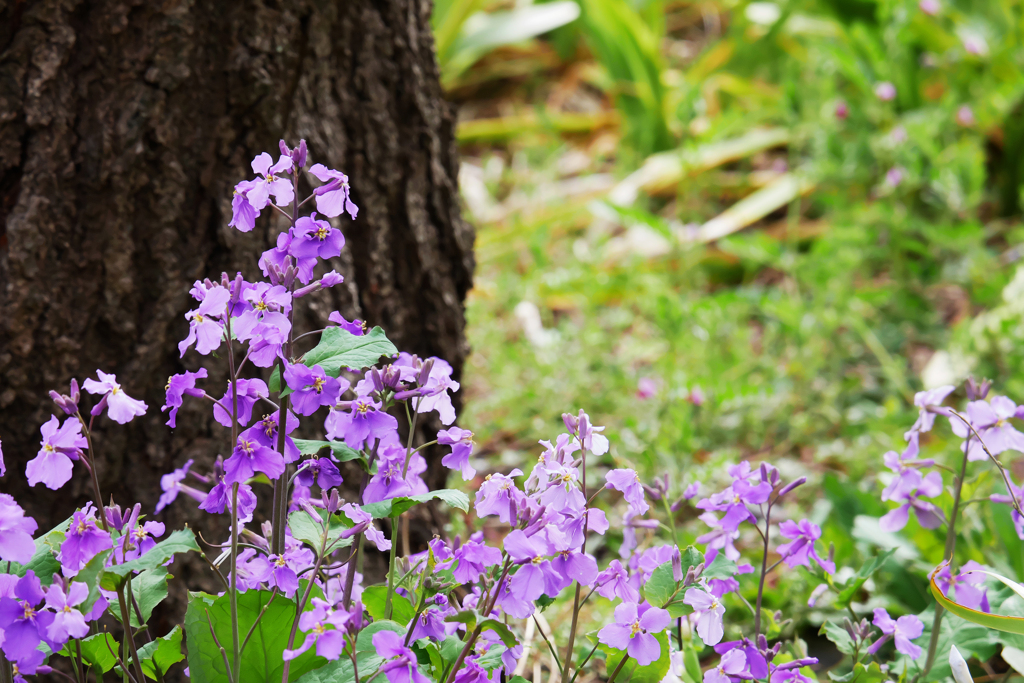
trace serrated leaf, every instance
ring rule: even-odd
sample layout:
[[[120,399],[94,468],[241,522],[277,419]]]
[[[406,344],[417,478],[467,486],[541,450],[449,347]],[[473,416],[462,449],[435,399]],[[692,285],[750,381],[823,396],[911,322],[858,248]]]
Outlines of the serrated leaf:
[[[131,589],[142,618],[141,623],[135,609],[130,609],[130,620],[133,628],[140,628],[147,623],[154,609],[168,594],[168,581],[171,577],[165,567],[160,566],[143,572],[131,579]],[[118,602],[111,602],[108,609],[123,623]]]
[[[104,572],[101,581],[102,587],[108,590],[117,590],[126,583],[128,575],[132,572],[140,572],[166,564],[176,554],[192,551],[199,552],[199,548],[195,541],[195,536],[190,528],[174,531],[167,539],[158,543],[141,557],[126,563],[109,567]]]
[[[724,579],[729,578],[735,575],[737,571],[737,566],[735,562],[725,557],[724,553],[718,553],[715,558],[710,564],[706,566],[701,576],[707,579]]]
[[[383,620],[387,618],[386,611],[387,585],[376,585],[365,588],[361,596],[364,607],[374,620]],[[396,593],[392,597],[392,613],[391,618],[395,621],[401,623],[409,623],[415,615],[415,608],[409,599]]]
[[[171,632],[164,636],[145,644],[138,648],[139,657],[144,674],[149,678],[156,680],[166,674],[172,665],[186,659],[182,649],[182,626],[176,625]]]
[[[417,504],[434,499],[441,500],[450,506],[469,512],[469,496],[461,491],[450,489],[440,489],[424,494],[407,497],[399,497],[365,505],[361,508],[375,518],[397,517]]]
[[[305,510],[301,509],[288,515],[288,526],[295,538],[302,541],[311,547],[316,553],[320,552],[323,529],[319,527]],[[338,515],[330,515],[324,510],[319,510],[322,520],[330,519],[328,531],[328,547],[335,549],[351,546],[353,538],[340,539],[341,534],[352,526],[343,523]]]
[[[399,352],[380,327],[374,327],[364,335],[356,336],[338,327],[328,327],[321,335],[319,343],[301,358],[300,362],[308,367],[320,365],[328,376],[337,377],[343,368],[358,370],[377,364],[382,356],[393,356]],[[280,375],[276,367],[270,378],[269,390],[277,393],[281,389]]]
[[[265,607],[265,611],[242,654],[240,681],[247,683],[280,683],[283,675],[283,655],[297,608],[295,601],[278,594],[268,606],[272,593],[265,590],[250,590],[237,595],[237,600],[240,637],[245,637]],[[230,659],[234,643],[230,615],[230,595],[216,597],[201,593],[190,593],[184,624],[188,647],[187,656],[191,683],[222,683],[228,679],[224,660],[210,633],[210,621],[220,643],[228,653]],[[294,681],[307,672],[325,665],[327,660],[315,655],[314,647],[291,661],[289,680]],[[300,634],[296,637],[299,644],[304,636]]]

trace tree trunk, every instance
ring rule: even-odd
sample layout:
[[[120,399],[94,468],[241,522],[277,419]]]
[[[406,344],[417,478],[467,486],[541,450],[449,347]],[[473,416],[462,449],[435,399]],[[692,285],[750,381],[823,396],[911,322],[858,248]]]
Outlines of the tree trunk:
[[[186,334],[192,281],[240,270],[249,280],[260,277],[257,260],[286,224],[265,210],[252,234],[228,228],[233,184],[252,175],[248,162],[262,150],[277,156],[278,139],[308,140],[311,160],[348,173],[360,212],[357,221],[337,219],[348,241],[342,256],[330,264],[347,278],[344,285],[298,301],[297,330],[322,328],[331,309],[381,326],[400,349],[447,359],[459,375],[465,355],[463,300],[471,285],[473,232],[459,216],[453,110],[442,99],[426,0],[297,0],[226,2],[79,0],[0,0],[0,341],[0,437],[9,470],[2,484],[46,530],[90,497],[81,471],[60,493],[26,486],[23,466],[39,449],[39,426],[57,409],[46,395],[51,388],[66,394],[69,379],[94,376],[96,368],[116,373],[129,395],[146,400],[150,412],[124,427],[99,419],[96,446],[103,491],[124,506],[138,501],[151,514],[159,494],[159,477],[190,457],[206,467],[218,453],[229,454],[229,435],[210,418],[208,405],[187,401],[172,432],[160,411],[167,376],[198,365],[194,350],[179,360],[176,345]],[[177,502],[163,518],[171,529],[202,518],[192,502]],[[210,356],[200,360],[210,370],[209,392],[219,396],[226,378],[223,361]],[[436,486],[445,474],[432,466],[429,484]]]

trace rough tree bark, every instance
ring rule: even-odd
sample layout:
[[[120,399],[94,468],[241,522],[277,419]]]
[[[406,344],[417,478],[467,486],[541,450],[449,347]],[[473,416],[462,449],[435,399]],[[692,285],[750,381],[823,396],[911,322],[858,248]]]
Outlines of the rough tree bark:
[[[253,234],[228,229],[232,184],[251,175],[248,162],[260,150],[277,154],[278,139],[308,140],[311,159],[348,173],[360,213],[357,221],[338,221],[348,240],[345,253],[331,264],[346,276],[346,284],[304,306],[296,327],[314,330],[334,308],[382,326],[400,349],[446,358],[459,374],[465,355],[463,300],[471,284],[473,234],[458,212],[453,110],[442,99],[429,24],[430,0],[250,0],[235,2],[76,0],[0,0],[0,345],[0,437],[9,470],[0,488],[15,495],[45,529],[90,496],[85,480],[78,476],[58,494],[24,484],[24,465],[38,450],[40,424],[57,411],[45,393],[100,370],[116,373],[129,394],[147,401],[150,413],[123,428],[101,420],[97,448],[103,489],[122,505],[139,501],[150,514],[159,494],[158,477],[192,456],[202,465],[229,449],[224,431],[210,420],[207,405],[186,404],[172,433],[159,409],[167,376],[200,364],[193,352],[180,361],[175,344],[186,335],[190,283],[228,271],[258,277],[257,258],[284,226],[264,211]],[[192,505],[177,504],[165,518],[171,529],[199,518]],[[226,377],[216,358],[201,358],[218,395]],[[432,467],[432,486],[444,475]]]

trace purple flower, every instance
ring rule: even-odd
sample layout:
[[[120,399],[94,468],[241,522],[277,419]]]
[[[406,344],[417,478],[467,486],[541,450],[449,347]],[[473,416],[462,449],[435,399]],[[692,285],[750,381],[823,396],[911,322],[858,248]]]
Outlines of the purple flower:
[[[643,377],[638,380],[636,396],[642,400],[645,400],[653,397],[657,394],[659,387],[658,381],[649,377]]]
[[[136,524],[126,534],[115,549],[115,554],[120,562],[129,561],[137,559],[153,548],[156,544],[154,538],[162,536],[165,531],[165,524],[155,521],[149,521],[141,524]],[[127,548],[122,547],[122,541],[127,541]]]
[[[904,501],[902,505],[886,514],[879,520],[881,530],[894,533],[906,526],[909,518],[909,510],[913,509],[921,526],[930,529],[938,528],[942,524],[943,518],[941,511],[932,504],[921,500],[922,497],[935,497],[942,493],[943,484],[941,476],[938,472],[931,472],[926,477],[916,470],[911,470],[906,475],[901,486],[892,494],[891,499],[897,501]]]
[[[971,401],[967,407],[967,417],[984,444],[993,455],[998,455],[1007,450],[1014,450],[1024,453],[1024,435],[1009,423],[1009,419],[1015,417],[1018,408],[1008,397],[996,396],[990,402],[983,400]],[[968,461],[984,460],[988,457],[978,439],[959,418],[951,415],[950,420],[953,433],[969,441]]]
[[[586,500],[577,481],[579,472],[576,468],[555,465],[547,470],[548,474],[555,476],[540,496],[540,503],[550,510],[562,513],[573,517],[581,515],[586,506]]]
[[[52,612],[42,611],[38,607],[45,597],[39,580],[33,571],[29,570],[14,586],[13,595],[0,598],[0,629],[3,633],[2,649],[9,659],[21,660],[29,656],[37,647],[42,639],[46,638],[46,632],[55,616]]]
[[[260,430],[258,426],[246,430],[240,434],[232,455],[225,463],[225,483],[229,484],[238,483],[243,483],[254,476],[256,472],[264,472],[270,479],[275,479],[281,476],[285,469],[285,461],[281,454],[257,440],[251,432]]]
[[[351,411],[332,409],[326,419],[325,426],[327,438],[333,440],[340,438],[351,448],[358,450],[367,445],[372,446],[374,439],[384,441],[390,436],[394,435],[397,429],[397,419],[382,410],[380,405],[364,395],[351,402]]]
[[[535,603],[524,599],[511,589],[511,582],[513,577],[506,577],[499,587],[498,597],[495,603],[498,607],[508,615],[514,618],[521,619],[525,619],[531,616],[535,610]],[[469,608],[468,597],[463,602],[463,608]]]
[[[325,457],[321,458],[314,455],[305,461],[296,475],[296,480],[301,486],[312,487],[314,480],[324,491],[341,484],[343,480],[337,467],[330,458]]]
[[[561,530],[568,536],[570,547],[581,547],[585,536],[584,527],[590,533],[604,534],[610,526],[604,511],[598,508],[588,508],[585,514],[577,516],[567,516],[561,524]]]
[[[671,620],[668,611],[647,605],[640,606],[632,602],[625,602],[616,607],[614,614],[615,623],[607,625],[599,631],[598,638],[601,643],[620,650],[624,650],[641,666],[645,666],[659,659],[661,655],[660,645],[653,633],[659,633],[667,627]]]
[[[640,599],[639,591],[629,583],[629,575],[619,560],[611,560],[608,567],[596,577],[597,593],[611,601],[618,597],[627,603],[637,603]]]
[[[555,552],[554,557],[551,561],[551,565],[555,572],[576,581],[581,585],[592,586],[596,580],[598,573],[598,569],[596,561],[591,555],[580,552],[571,546],[568,537],[562,535],[560,539],[555,540],[553,544]]]
[[[54,613],[54,617],[47,629],[46,635],[51,642],[65,642],[70,638],[82,638],[88,635],[89,627],[82,613],[75,608],[88,598],[89,590],[87,584],[80,582],[72,582],[67,595],[58,583],[52,584],[46,592],[46,604]]]
[[[464,665],[456,674],[453,683],[490,683],[491,679],[488,673],[478,662],[470,658],[466,658]]]
[[[340,231],[332,227],[327,220],[317,220],[315,211],[311,216],[299,218],[295,224],[292,241],[289,247],[290,253],[299,260],[314,258],[328,259],[339,256],[345,243],[344,237]]]
[[[896,98],[896,88],[891,82],[885,81],[877,84],[875,88],[875,93],[879,100],[884,101],[890,101]]]
[[[35,551],[32,535],[37,530],[37,525],[33,518],[24,516],[24,511],[10,494],[0,493],[0,561],[27,564],[31,559]]]
[[[755,520],[746,505],[759,505],[768,501],[772,491],[772,486],[764,481],[754,484],[747,482],[749,465],[746,461],[734,470],[741,476],[735,478],[733,484],[724,490],[698,502],[696,507],[705,510],[726,511],[721,521],[721,528],[730,531],[735,531],[742,522]]]
[[[296,549],[280,555],[271,555],[267,557],[256,557],[249,564],[254,577],[261,582],[266,582],[270,588],[276,587],[287,597],[291,597],[298,588],[298,581],[297,570],[301,570],[312,564],[312,553],[305,549]]]
[[[615,469],[608,472],[606,479],[606,488],[621,491],[635,516],[643,515],[650,509],[645,499],[643,487],[636,472],[631,469]]]
[[[435,641],[442,641],[446,636],[446,625],[444,618],[448,612],[455,612],[452,610],[442,610],[435,608],[428,608],[421,613],[419,618],[411,626],[412,633],[411,640],[415,641],[425,637]]]
[[[521,600],[534,601],[544,594],[554,597],[566,586],[570,583],[569,579],[559,574],[545,557],[548,553],[548,549],[539,534],[529,537],[519,528],[506,535],[503,544],[504,549],[516,564],[521,565],[513,577],[510,586],[513,593]]]
[[[32,650],[29,654],[15,661],[11,662],[14,683],[28,683],[24,675],[41,674],[47,674],[52,671],[51,667],[43,665],[46,655],[40,650]]]
[[[378,655],[390,660],[381,666],[379,670],[384,673],[390,683],[431,683],[431,681],[418,670],[416,656],[410,649],[404,646],[402,636],[392,631],[383,630],[374,634],[372,638],[372,644]]]
[[[87,448],[88,443],[85,437],[81,435],[81,424],[77,418],[68,418],[61,426],[56,416],[51,416],[50,420],[40,428],[43,437],[37,457],[27,463],[26,472],[28,483],[33,486],[40,482],[52,490],[60,489],[71,478],[73,469],[72,459],[77,460],[83,448]]]
[[[233,396],[230,380],[224,395],[213,407],[213,414],[216,421],[229,429],[232,425],[231,412],[233,401],[237,401],[236,409],[238,414],[238,424],[246,427],[252,416],[253,407],[259,398],[269,397],[269,389],[264,381],[258,378],[237,380],[237,397]]]
[[[291,401],[294,408],[299,414],[307,416],[312,414],[322,406],[330,406],[336,404],[342,391],[349,387],[343,388],[338,379],[327,376],[320,364],[309,367],[302,364],[286,364],[284,375],[287,386],[293,390]]]
[[[206,497],[198,507],[212,514],[221,514],[230,513],[232,502],[232,485],[221,479],[210,491]],[[241,483],[238,490],[238,511],[239,521],[246,522],[250,520],[257,503],[256,497],[249,485]]]
[[[206,500],[206,494],[181,483],[187,475],[194,461],[190,458],[182,467],[174,470],[170,473],[162,475],[160,484],[163,492],[159,499],[154,513],[159,513],[177,498],[178,492],[183,492],[200,502]]]
[[[243,433],[265,446],[276,450],[278,442],[278,431],[280,420],[280,411],[276,411],[270,414],[266,414],[261,420],[248,430]],[[301,458],[301,454],[290,435],[285,438],[284,461],[289,464]],[[286,434],[291,434],[299,425],[299,420],[290,409],[287,413],[285,425]]]
[[[715,652],[723,656],[736,649],[745,655],[745,670],[740,678],[760,680],[767,678],[769,671],[768,662],[751,640],[744,638],[737,641],[720,642],[714,646]]]
[[[335,286],[344,282],[344,277],[336,271],[332,270],[332,271],[322,276],[320,280],[320,288],[330,288]]]
[[[266,283],[258,283],[246,290],[243,296],[250,306],[232,322],[232,332],[240,341],[246,341],[258,336],[263,330],[258,327],[262,325],[275,328],[283,335],[287,335],[291,329],[291,323],[288,317],[293,297],[283,286]]]
[[[905,436],[906,440],[910,441],[910,435],[915,432],[922,433],[930,431],[933,427],[936,415],[949,415],[949,409],[941,407],[942,402],[956,389],[953,385],[946,385],[933,389],[916,393],[913,404],[919,408],[919,416]]]
[[[341,315],[339,311],[334,311],[329,316],[329,321],[334,323],[354,336],[361,336],[365,333],[366,325],[363,321],[356,319],[350,322]]]
[[[897,651],[916,660],[922,655],[922,648],[910,642],[923,634],[923,624],[917,616],[911,615],[906,615],[893,620],[884,608],[875,608],[873,622],[884,634],[868,648],[868,653],[874,655],[889,638],[894,638]]]
[[[428,359],[432,362],[426,382],[422,384],[423,396],[412,401],[417,413],[423,414],[436,410],[443,425],[452,425],[456,416],[449,391],[454,392],[460,390],[460,384],[451,378],[454,369],[445,361],[437,357]],[[402,381],[412,381],[417,380],[424,362],[407,353],[402,352],[393,364],[395,368],[400,370]]]
[[[98,527],[92,503],[87,503],[85,507],[74,512],[65,540],[62,542],[58,558],[63,566],[65,575],[72,576],[82,569],[91,559],[99,553],[113,547],[112,541],[109,533]]]
[[[488,567],[492,567],[501,563],[502,554],[499,549],[474,541],[469,541],[455,550],[452,557],[456,562],[453,572],[454,580],[461,584],[475,583]]]
[[[696,630],[702,641],[707,645],[712,646],[720,642],[724,634],[723,621],[725,609],[717,597],[702,588],[695,587],[688,590],[685,596],[684,603],[693,607],[696,615]]]
[[[985,567],[972,560],[962,566],[960,575],[952,576],[948,561],[935,575],[935,581],[945,596],[955,597],[955,601],[968,608],[988,613],[991,611],[987,593]]]
[[[343,173],[326,167],[322,164],[314,164],[310,169],[310,173],[326,184],[316,189],[316,203],[318,211],[329,217],[335,217],[347,212],[353,221],[357,217],[358,207],[350,200],[350,188],[347,176]]]
[[[248,192],[256,186],[256,181],[240,181],[234,188],[232,200],[232,219],[229,223],[229,227],[234,227],[242,232],[250,232],[255,226],[255,220],[261,212],[249,202]]]
[[[289,661],[297,657],[308,650],[316,643],[316,654],[329,660],[335,660],[339,658],[345,645],[343,621],[347,620],[348,614],[336,614],[329,603],[318,598],[312,598],[313,609],[302,613],[299,619],[299,629],[308,634],[300,647],[294,650],[284,650],[283,659]]]
[[[121,389],[121,385],[117,383],[115,375],[96,370],[100,381],[96,381],[90,378],[86,379],[82,387],[91,394],[103,394],[107,404],[107,414],[109,418],[120,424],[125,424],[131,421],[134,417],[144,415],[147,409],[145,402],[130,397]]]
[[[703,679],[704,683],[731,683],[733,677],[744,672],[747,666],[747,659],[743,649],[736,648],[729,651],[721,657],[718,666],[707,670],[704,674]]]
[[[184,314],[190,325],[188,336],[178,344],[180,356],[184,356],[185,352],[192,344],[196,344],[196,350],[204,356],[219,348],[224,336],[224,325],[217,319],[223,317],[226,313],[228,304],[231,298],[230,290],[218,285],[207,290],[198,308]]]
[[[919,449],[919,433],[912,430],[909,434],[908,445],[901,455],[889,450],[883,457],[884,462],[887,467],[898,474],[883,491],[881,497],[882,502],[901,496],[903,492],[914,489],[918,485],[919,475],[915,473],[917,469],[934,465],[934,459],[918,459]]]
[[[790,543],[780,545],[776,551],[781,555],[788,567],[793,568],[799,565],[810,568],[810,560],[812,559],[828,573],[833,574],[836,568],[834,562],[820,558],[814,548],[815,541],[821,537],[821,528],[804,518],[798,523],[788,520],[782,522],[779,527],[781,535],[791,540]]]
[[[342,506],[341,509],[352,522],[356,525],[355,528],[363,526],[363,532],[367,540],[373,542],[379,551],[386,551],[391,549],[392,545],[391,541],[385,538],[382,532],[374,526],[372,516],[360,508],[350,503]]]
[[[369,481],[364,491],[364,502],[369,503],[382,501],[400,496],[413,495],[413,491],[407,478],[408,472],[402,474],[405,467],[405,453],[403,449],[397,448],[383,448],[378,455],[378,471]]]
[[[200,368],[196,373],[187,371],[182,374],[175,374],[170,377],[165,387],[166,393],[165,405],[161,408],[162,412],[170,411],[168,420],[166,424],[172,428],[176,428],[176,415],[178,410],[183,404],[183,396],[187,394],[196,397],[201,397],[205,395],[204,391],[196,388],[196,379],[208,377],[208,371],[204,368]]]
[[[285,206],[292,202],[294,195],[292,180],[280,174],[288,173],[292,170],[293,164],[291,157],[281,156],[276,164],[272,165],[272,158],[268,153],[264,152],[254,158],[251,165],[253,172],[261,176],[253,181],[252,187],[248,189],[247,194],[248,201],[255,209],[262,210],[269,202],[269,196],[274,196],[277,206]]]
[[[514,477],[523,475],[520,469],[515,469],[507,475],[496,473],[487,476],[477,492],[474,506],[477,516],[482,517],[494,514],[505,524],[515,524],[517,519],[517,508],[521,500],[525,498],[525,494],[515,486]]]
[[[1013,508],[1011,515],[1019,538],[1024,540],[1024,518]],[[1015,498],[1018,505],[1024,504],[1024,486],[1017,486],[1010,479],[1009,486],[1010,494]],[[1009,504],[1013,505],[1013,500],[1010,495],[996,494],[990,495],[990,500],[997,503]]]
[[[441,464],[449,469],[460,470],[464,482],[472,479],[477,472],[469,463],[469,458],[473,450],[473,432],[456,427],[452,427],[446,430],[440,430],[437,434],[438,444],[451,446],[453,451],[442,458]]]

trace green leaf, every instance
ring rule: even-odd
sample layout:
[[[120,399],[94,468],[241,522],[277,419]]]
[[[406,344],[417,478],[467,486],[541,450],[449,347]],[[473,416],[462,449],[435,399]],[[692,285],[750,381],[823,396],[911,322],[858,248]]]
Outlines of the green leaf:
[[[950,613],[943,616],[937,642],[936,652],[944,655],[936,657],[932,668],[924,679],[926,681],[938,681],[952,678],[947,655],[951,645],[955,645],[966,659],[973,655],[981,661],[986,661],[994,655],[998,649],[1002,637],[999,632],[961,618],[954,613]],[[934,605],[918,615],[925,627],[922,636],[914,641],[920,644],[929,643],[932,625],[934,621]],[[907,666],[921,668],[924,662],[925,654],[915,662],[907,657],[900,657],[894,665],[894,669]]]
[[[44,587],[51,585],[53,574],[60,573],[60,564],[56,559],[55,555],[64,539],[72,518],[70,517],[63,522],[35,540],[35,551],[29,562],[23,566],[12,562],[11,573],[23,577],[29,569],[34,572]]]
[[[118,652],[119,644],[110,633],[105,632],[90,636],[80,641],[82,660],[95,670],[105,673],[111,670],[117,662],[114,653]],[[74,641],[69,641],[61,651],[60,654],[71,657],[76,650]]]
[[[737,566],[735,562],[726,558],[724,553],[718,553],[715,558],[710,564],[706,566],[701,576],[707,579],[722,579],[729,578],[735,575],[737,571]]]
[[[675,581],[671,561],[658,566],[652,573],[649,579],[642,587],[643,593],[649,603],[654,606],[661,608],[672,598],[677,596],[680,582]]]
[[[292,439],[301,454],[306,455],[314,455],[326,448],[330,448],[332,452],[332,456],[335,461],[342,462],[357,460],[365,461],[363,454],[349,447],[342,442],[298,439]]]
[[[79,582],[85,583],[89,589],[88,598],[77,608],[84,614],[91,609],[100,596],[100,587],[107,560],[113,550],[105,550],[93,557],[78,573],[73,580]]]
[[[832,622],[825,622],[819,631],[819,635],[824,634],[828,640],[835,644],[841,653],[852,655],[855,650],[854,643],[850,635],[843,626]]]
[[[356,653],[374,651],[375,649],[372,643],[372,638],[376,633],[386,630],[405,635],[406,629],[400,624],[394,621],[388,620],[381,620],[373,622],[360,630],[356,643]]]
[[[365,608],[374,620],[381,620],[386,619],[386,611],[387,585],[375,585],[366,588],[361,595],[361,599]],[[392,595],[392,617],[396,622],[407,623],[415,616],[415,608],[408,598],[396,593]]]
[[[182,651],[182,631],[181,626],[177,625],[167,635],[145,644],[137,649],[144,674],[149,678],[156,680],[160,677],[166,674],[172,665],[184,660],[185,656]]]
[[[470,633],[475,630],[478,618],[478,614],[473,610],[464,610],[452,615],[445,617],[444,621],[451,623],[462,623],[466,625],[466,632]]]
[[[281,683],[284,665],[283,656],[297,607],[295,601],[279,595],[267,606],[271,596],[271,591],[249,590],[237,596],[239,631],[243,640],[265,607],[267,607],[242,655],[240,680],[246,683]],[[227,652],[230,662],[233,643],[230,615],[230,595],[216,597],[201,593],[190,593],[185,618],[185,632],[188,642],[188,662],[192,683],[222,683],[228,678],[224,660],[210,633],[211,621],[217,639]],[[316,656],[314,648],[291,661],[289,681],[294,681],[307,672],[324,665],[326,660]],[[299,632],[295,641],[301,643],[305,635]]]
[[[288,515],[288,524],[293,536],[310,546],[315,552],[319,553],[321,546],[322,530],[305,510],[301,509]],[[330,519],[328,530],[328,546],[337,549],[352,545],[352,538],[340,539],[341,534],[352,526],[343,523],[338,515],[330,515],[324,510],[319,510],[322,520]]]
[[[157,544],[140,558],[123,564],[108,567],[103,574],[101,581],[102,587],[108,590],[116,590],[126,583],[128,575],[132,572],[140,572],[166,564],[175,554],[193,551],[200,552],[199,548],[195,541],[195,537],[192,529],[186,528],[174,532],[163,541]]]
[[[442,658],[446,663],[450,664],[456,661],[464,646],[464,642],[458,637],[454,635],[448,635],[439,645],[439,651]]]
[[[461,491],[450,489],[441,489],[424,494],[408,497],[399,497],[365,505],[361,508],[375,518],[397,517],[417,504],[434,499],[441,500],[450,506],[468,512],[469,508],[469,498],[467,494]]]
[[[1019,634],[1024,634],[1024,618],[987,613],[965,607],[951,600],[943,594],[935,582],[934,571],[930,581],[931,593],[943,608],[967,621],[995,630]]]
[[[318,344],[303,356],[301,362],[308,367],[320,365],[329,376],[338,377],[342,368],[360,369],[375,365],[382,356],[392,356],[398,353],[397,348],[389,341],[380,327],[374,327],[364,335],[356,336],[338,327],[328,327],[322,334]],[[270,379],[269,388],[272,392],[280,391],[280,375],[276,368]]]
[[[492,630],[500,637],[504,645],[508,648],[513,648],[519,643],[515,636],[503,622],[491,618],[480,622],[479,627],[482,630]]]
[[[634,659],[626,662],[616,680],[631,683],[660,683],[668,672],[670,664],[669,646],[667,632],[664,631],[656,635],[660,648],[660,657],[652,663],[645,666],[638,666]],[[609,649],[606,663],[607,671],[612,673],[619,664],[625,654],[623,650]]]
[[[298,679],[297,683],[355,683],[355,677],[352,662],[347,656],[343,656],[339,659],[327,663],[327,665],[309,672]],[[385,660],[374,652],[357,652],[356,658],[361,682],[377,670]]]
[[[837,595],[836,604],[844,606],[850,602],[866,581],[897,551],[895,547],[877,555],[863,565],[858,571],[845,585]]]
[[[143,572],[131,579],[131,588],[142,617],[142,622],[140,623],[135,608],[130,609],[130,620],[133,628],[140,628],[147,623],[155,607],[168,596],[168,579],[172,578],[165,567],[161,566]],[[115,602],[111,602],[108,609],[123,623],[119,605]]]
[[[697,651],[692,640],[685,645],[684,652],[684,672],[690,679],[690,683],[701,683],[703,676]]]

